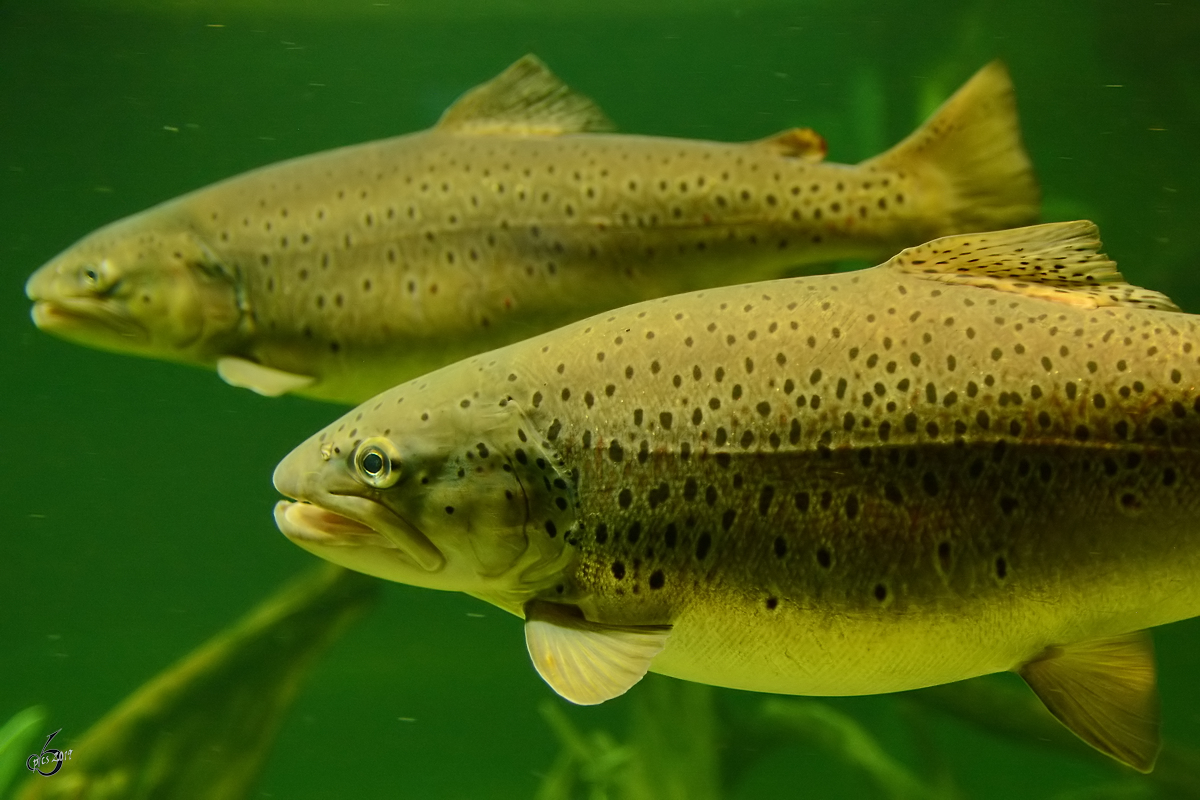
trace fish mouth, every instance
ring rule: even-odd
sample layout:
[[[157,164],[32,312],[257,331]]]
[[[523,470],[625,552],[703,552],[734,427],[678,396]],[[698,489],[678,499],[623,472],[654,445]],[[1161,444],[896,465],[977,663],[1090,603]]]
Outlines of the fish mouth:
[[[148,341],[148,334],[145,328],[130,318],[100,301],[90,298],[63,298],[52,300],[34,298],[31,314],[33,322],[39,329],[68,338],[84,337],[102,331],[126,346],[143,344]]]
[[[395,548],[391,542],[372,528],[329,510],[307,502],[282,500],[277,502],[274,512],[276,522],[282,532],[291,540],[327,546],[355,546],[372,545]]]
[[[327,494],[319,502],[303,499],[278,501],[274,510],[275,521],[281,532],[296,544],[307,549],[328,547],[347,548],[381,548],[427,572],[437,572],[445,566],[446,560],[442,553],[421,531],[378,503],[358,496]]]

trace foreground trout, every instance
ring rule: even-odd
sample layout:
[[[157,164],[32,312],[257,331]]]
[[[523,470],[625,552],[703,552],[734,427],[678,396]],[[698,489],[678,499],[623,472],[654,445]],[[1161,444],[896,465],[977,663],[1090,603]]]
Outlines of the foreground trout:
[[[890,151],[855,166],[821,163],[825,142],[809,130],[790,130],[758,142],[737,144],[605,134],[606,117],[590,100],[572,92],[530,55],[456,102],[431,130],[288,161],[224,181],[105,227],[83,239],[42,267],[26,284],[37,326],[68,339],[111,350],[212,367],[228,382],[270,395],[292,392],[325,399],[356,402],[430,369],[614,306],[684,290],[775,275],[786,266],[854,256],[881,256],[938,235],[1024,224],[1037,217],[1037,188],[1020,141],[1010,80],[998,62],[982,69],[921,128]]]
[[[297,501],[277,505],[276,522],[295,543],[338,564],[403,583],[466,592],[525,618],[528,649],[539,672],[560,695],[579,703],[596,703],[623,693],[649,669],[679,678],[756,691],[832,695],[901,691],[1007,670],[1018,671],[1055,715],[1089,743],[1140,770],[1150,770],[1159,744],[1153,658],[1144,629],[1200,614],[1200,492],[1200,326],[1160,294],[1128,285],[1099,248],[1094,225],[1079,222],[937,239],[866,271],[721,288],[632,305],[442,369],[377,396],[298,447],[275,470],[276,487]]]

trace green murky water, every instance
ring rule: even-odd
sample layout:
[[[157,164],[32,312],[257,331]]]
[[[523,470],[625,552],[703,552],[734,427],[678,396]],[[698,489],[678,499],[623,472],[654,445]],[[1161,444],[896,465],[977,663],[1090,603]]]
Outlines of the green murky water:
[[[1188,3],[1116,2],[644,2],[525,1],[64,3],[12,0],[0,4],[0,378],[4,428],[0,444],[0,721],[34,703],[49,707],[48,726],[68,744],[124,697],[315,560],[280,536],[271,519],[271,469],[293,445],[341,412],[337,407],[294,399],[269,400],[223,385],[210,373],[85,350],[41,335],[30,323],[22,282],[39,263],[101,224],[230,174],[283,158],[426,127],[454,97],[527,52],[536,52],[568,83],[596,99],[623,131],[726,140],[756,139],[791,125],[812,126],[828,138],[831,159],[849,163],[878,152],[906,134],[928,110],[992,56],[1007,60],[1017,85],[1026,140],[1045,191],[1045,219],[1092,218],[1130,281],[1165,291],[1190,312],[1200,312],[1200,6]],[[552,695],[529,666],[518,621],[469,598],[388,584],[382,606],[348,632],[318,665],[286,719],[260,785],[260,797],[526,798],[534,796],[561,747],[538,707]],[[901,763],[924,777],[943,769],[964,798],[1082,797],[1124,775],[882,697],[832,700]],[[728,775],[723,797],[873,797],[873,785],[816,746],[769,746],[742,723],[718,745],[739,770]],[[1200,748],[1200,622],[1190,621],[1156,631],[1167,741]],[[607,729],[622,740],[644,722],[653,682],[597,709],[562,708],[581,730]],[[713,693],[720,719],[752,716],[764,698],[732,692]]]

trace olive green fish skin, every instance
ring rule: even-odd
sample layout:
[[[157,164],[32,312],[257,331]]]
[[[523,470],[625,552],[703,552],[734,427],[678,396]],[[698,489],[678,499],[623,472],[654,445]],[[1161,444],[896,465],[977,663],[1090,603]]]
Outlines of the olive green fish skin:
[[[1085,308],[1015,293],[944,284],[882,267],[860,272],[732,287],[637,304],[474,358],[386,392],[298,448],[275,475],[315,474],[319,446],[351,452],[364,437],[383,435],[420,449],[435,438],[444,453],[471,452],[480,434],[479,410],[519,406],[524,416],[500,444],[490,431],[491,457],[524,464],[535,444],[550,456],[536,467],[569,488],[528,505],[525,533],[533,542],[561,547],[562,572],[543,581],[472,592],[517,613],[531,597],[576,604],[590,620],[616,624],[672,624],[671,636],[651,670],[692,680],[747,689],[810,694],[857,694],[907,689],[1017,668],[1050,645],[1101,638],[1193,616],[1200,612],[1200,543],[1195,535],[1200,475],[1200,331],[1191,315],[1126,307]],[[412,519],[422,488],[402,482],[375,498]],[[467,498],[472,477],[445,476]],[[422,460],[400,461],[423,475]]]
[[[303,183],[269,173],[250,183],[239,181],[191,199],[193,226],[206,241],[237,240],[231,262],[243,264],[245,293],[254,299],[255,357],[284,370],[308,374],[317,364],[325,382],[344,388],[363,372],[370,382],[348,393],[358,401],[398,382],[394,364],[405,359],[404,378],[583,315],[646,298],[718,283],[735,262],[750,276],[768,276],[791,264],[842,257],[877,256],[948,231],[956,222],[927,212],[939,201],[918,177],[878,168],[812,163],[779,155],[768,147],[597,135],[491,141],[439,132],[426,132],[344,151],[304,165],[310,177]],[[853,208],[869,209],[862,219],[826,226],[812,216]],[[329,198],[329,202],[294,213],[289,199],[298,195]],[[239,218],[223,210],[256,209]],[[350,344],[354,356],[343,359],[338,351]]]
[[[86,344],[210,366],[230,356],[311,380],[295,392],[320,399],[360,402],[384,389],[452,361],[629,302],[717,284],[777,275],[783,268],[845,257],[885,257],[898,249],[942,234],[1026,223],[1037,214],[1037,186],[1019,140],[1011,85],[1002,67],[993,63],[947,105],[949,113],[890,152],[856,166],[821,163],[820,138],[790,131],[763,141],[739,144],[581,132],[544,136],[522,129],[485,132],[456,128],[455,104],[442,124],[430,130],[308,156],[259,169],[180,197],[88,236],[36,272],[27,286],[38,325]],[[87,299],[107,303],[116,335],[81,323]],[[130,331],[146,308],[164,307],[139,337]],[[75,303],[74,325],[66,325],[55,303]],[[172,290],[158,272],[177,276]]]

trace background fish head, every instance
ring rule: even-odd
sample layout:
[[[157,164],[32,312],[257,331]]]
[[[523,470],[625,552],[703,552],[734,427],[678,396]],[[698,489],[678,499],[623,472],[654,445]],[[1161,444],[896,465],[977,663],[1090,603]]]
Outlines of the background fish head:
[[[300,445],[279,464],[274,475],[275,488],[298,502],[280,501],[274,513],[281,531],[299,546],[342,566],[406,584],[471,593],[515,612],[531,594],[554,582],[569,554],[565,542],[575,523],[575,488],[546,442],[538,441],[519,404],[503,395],[504,386],[472,389],[442,374],[450,370],[478,374],[475,358],[389,390],[359,407]]]
[[[186,362],[211,363],[219,352],[227,348],[242,320],[235,269],[220,262],[185,219],[168,220],[159,208],[151,215],[141,214],[116,222],[87,236],[39,268],[26,282],[26,294],[34,303],[30,314],[38,328],[68,340],[104,350]]]

